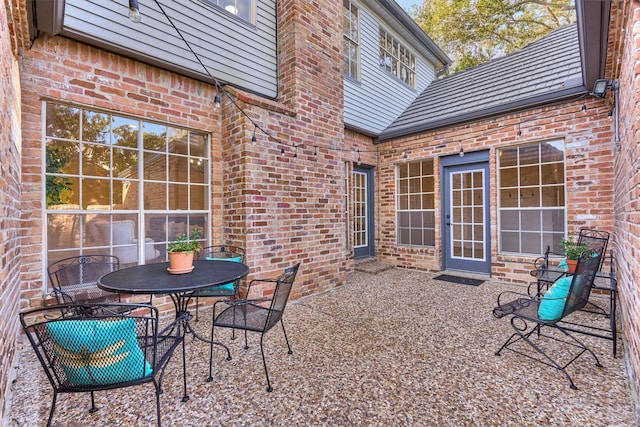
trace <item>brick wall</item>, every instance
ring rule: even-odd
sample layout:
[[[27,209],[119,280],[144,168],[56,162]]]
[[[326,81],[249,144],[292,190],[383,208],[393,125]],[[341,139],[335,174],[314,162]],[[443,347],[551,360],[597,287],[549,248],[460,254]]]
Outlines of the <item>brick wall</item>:
[[[235,165],[229,176],[231,186],[225,186],[225,224],[234,240],[241,241],[252,255],[249,264],[256,275],[269,277],[281,272],[283,268],[297,262],[303,263],[292,296],[296,298],[343,284],[346,279],[346,240],[344,224],[345,173],[341,143],[343,139],[343,94],[341,36],[341,3],[326,0],[316,2],[284,0],[278,3],[280,95],[277,101],[269,101],[232,89],[228,93],[245,114],[240,113],[231,102],[224,104],[223,142],[229,145],[230,162]],[[250,141],[257,124],[255,144]]]
[[[16,22],[20,22],[18,18],[23,12],[13,2],[5,1],[0,3],[0,94],[0,163],[3,167],[0,179],[0,363],[0,419],[3,418],[5,402],[13,375],[13,365],[18,336],[20,332],[18,313],[19,306],[21,249],[20,244],[21,233],[20,170],[21,141],[20,118],[20,94],[18,60],[18,51],[23,45],[20,28],[16,28]]]
[[[400,139],[379,144],[379,167],[377,172],[378,246],[378,257],[404,267],[438,272],[441,267],[441,234],[438,226],[435,232],[435,248],[419,248],[396,245],[395,210],[395,165],[406,160],[402,157],[406,149],[409,161],[434,157],[436,195],[440,192],[439,157],[458,154],[462,143],[465,154],[480,150],[489,150],[491,193],[490,197],[491,241],[498,242],[496,174],[496,154],[498,148],[533,142],[561,139],[565,141],[566,184],[568,233],[576,236],[580,228],[587,227],[613,232],[612,190],[614,146],[612,142],[613,130],[612,123],[608,115],[609,109],[601,99],[585,99],[551,107],[542,108],[426,133],[421,135]],[[493,243],[491,256],[493,277],[507,282],[531,282],[530,271],[533,257],[504,255],[498,253],[497,243]],[[435,213],[435,224],[440,224],[441,213],[440,199],[436,196]],[[582,112],[583,104],[588,108]]]
[[[214,86],[183,77],[64,38],[43,35],[36,39],[32,47],[24,52],[21,74],[22,84],[23,152],[23,214],[26,219],[23,240],[21,308],[42,305],[46,286],[43,277],[44,252],[42,234],[42,184],[43,151],[41,139],[42,100],[46,99],[73,103],[77,105],[109,110],[188,127],[212,133],[212,147],[220,144],[219,120],[214,111]],[[224,168],[219,162],[212,162],[211,176],[221,176]],[[172,308],[169,302],[154,298],[166,309]],[[219,235],[222,230],[218,229],[214,232]]]
[[[214,105],[215,86],[183,77],[61,37],[41,36],[25,51],[21,76],[23,84],[23,128],[24,132],[23,213],[29,221],[24,232],[22,308],[41,305],[44,299],[42,221],[42,182],[41,103],[43,99],[59,100],[93,108],[100,108],[212,132],[211,170],[212,190],[211,235],[213,243],[225,242],[245,246],[252,276],[273,276],[287,266],[299,261],[303,263],[294,293],[294,298],[342,284],[346,278],[344,211],[344,163],[340,145],[343,138],[342,99],[341,4],[328,0],[323,2],[287,1],[280,8],[281,84],[283,88],[279,100],[268,100],[230,88],[223,92],[220,115]],[[278,140],[271,139],[258,129],[256,145],[250,142],[254,127],[249,117]]]
[[[622,319],[622,326],[625,338],[625,353],[631,367],[636,393],[640,388],[640,302],[640,285],[638,273],[640,272],[640,93],[638,89],[640,85],[640,3],[636,0],[631,2],[622,2],[612,3],[611,23],[609,37],[609,47],[606,77],[618,79],[620,87],[620,144],[615,156],[614,166],[615,174],[613,185],[616,241],[614,246],[618,257],[618,281]]]

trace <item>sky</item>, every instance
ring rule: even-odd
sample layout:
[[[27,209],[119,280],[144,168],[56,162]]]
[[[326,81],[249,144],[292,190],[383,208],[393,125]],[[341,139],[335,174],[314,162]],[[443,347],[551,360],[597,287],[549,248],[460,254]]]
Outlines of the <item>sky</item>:
[[[422,3],[422,0],[396,0],[396,2],[406,10],[410,10],[411,8],[411,6],[416,5]]]

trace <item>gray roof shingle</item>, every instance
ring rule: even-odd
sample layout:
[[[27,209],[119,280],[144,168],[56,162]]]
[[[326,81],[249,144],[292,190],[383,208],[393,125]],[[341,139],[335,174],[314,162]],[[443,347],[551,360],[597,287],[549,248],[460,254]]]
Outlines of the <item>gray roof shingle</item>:
[[[516,52],[438,80],[434,80],[394,122],[378,136],[378,140],[381,141],[427,131],[441,127],[556,101],[587,92],[583,83],[580,51],[576,23],[552,31],[546,36],[528,45]]]

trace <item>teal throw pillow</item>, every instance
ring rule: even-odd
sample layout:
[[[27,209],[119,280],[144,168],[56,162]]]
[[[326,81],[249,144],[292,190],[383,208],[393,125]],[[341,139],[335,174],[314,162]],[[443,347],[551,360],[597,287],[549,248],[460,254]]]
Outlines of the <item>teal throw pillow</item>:
[[[234,284],[235,283],[231,282],[226,284],[218,285],[212,287],[206,288],[206,290],[213,291],[221,291],[219,290],[234,291]],[[213,257],[205,257],[206,260],[227,261],[234,262],[238,262],[238,263],[242,261],[242,257],[238,256],[238,257],[221,258]]]
[[[65,320],[50,322],[45,326],[53,344],[55,352],[70,384],[79,385],[111,384],[136,380],[152,374],[152,370],[137,342],[134,318],[129,318],[115,321],[91,320]]]
[[[559,319],[562,315],[573,277],[569,276],[558,279],[547,291],[544,295],[539,305],[538,314],[539,319],[549,321],[554,321]]]

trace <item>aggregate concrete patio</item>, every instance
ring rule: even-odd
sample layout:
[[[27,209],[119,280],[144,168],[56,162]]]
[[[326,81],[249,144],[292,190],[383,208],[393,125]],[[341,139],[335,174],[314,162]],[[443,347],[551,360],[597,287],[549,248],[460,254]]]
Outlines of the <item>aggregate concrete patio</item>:
[[[233,361],[226,361],[221,350],[215,354],[214,381],[207,384],[208,345],[188,339],[189,401],[182,403],[181,358],[177,352],[166,374],[161,402],[163,426],[620,426],[638,425],[620,340],[618,357],[613,359],[610,341],[580,335],[599,357],[604,369],[597,369],[591,356],[584,355],[568,368],[579,390],[571,390],[564,374],[509,351],[498,357],[493,354],[513,331],[507,318],[496,319],[490,314],[499,293],[507,289],[523,291],[523,287],[488,281],[478,287],[433,280],[435,274],[392,268],[353,273],[344,287],[290,303],[284,320],[294,353],[288,356],[280,327],[274,328],[264,340],[274,392],[267,393],[257,334],[250,335],[250,350],[244,350],[242,338],[232,341],[226,331],[218,336],[230,345]],[[123,390],[96,393],[98,412],[89,415],[89,395],[60,395],[52,424],[58,426],[143,426],[156,424],[154,388],[150,384]],[[13,389],[12,405],[2,424],[6,426],[45,426],[51,403],[51,389],[29,346],[23,349]],[[205,334],[209,329],[209,311],[201,311],[201,320],[193,325]]]

